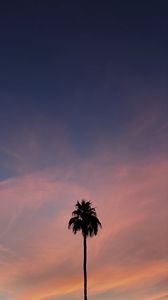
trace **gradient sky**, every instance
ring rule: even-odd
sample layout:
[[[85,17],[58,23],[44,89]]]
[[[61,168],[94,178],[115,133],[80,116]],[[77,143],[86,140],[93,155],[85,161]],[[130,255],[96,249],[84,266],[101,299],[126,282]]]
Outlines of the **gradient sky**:
[[[83,298],[83,281],[82,264],[83,252],[81,234],[75,236],[66,228],[76,201],[85,198],[93,202],[103,226],[98,236],[88,240],[88,291],[90,300],[168,300],[168,118],[168,1],[105,1],[58,0],[54,1],[13,1],[3,0],[0,5],[0,199],[0,300],[77,300]]]

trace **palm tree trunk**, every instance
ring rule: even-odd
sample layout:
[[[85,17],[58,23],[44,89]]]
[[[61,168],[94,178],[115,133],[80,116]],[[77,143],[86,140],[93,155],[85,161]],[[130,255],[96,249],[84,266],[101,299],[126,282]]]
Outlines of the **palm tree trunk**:
[[[83,263],[84,279],[84,300],[87,300],[87,246],[86,239],[86,235],[84,235],[83,243],[84,245],[84,258]]]

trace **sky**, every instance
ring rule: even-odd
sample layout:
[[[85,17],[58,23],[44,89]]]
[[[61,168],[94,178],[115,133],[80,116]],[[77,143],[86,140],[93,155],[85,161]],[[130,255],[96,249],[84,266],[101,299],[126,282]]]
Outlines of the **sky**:
[[[2,0],[0,6],[0,197],[0,300],[75,300],[83,298],[83,274],[82,270],[83,246],[81,234],[73,235],[67,226],[77,200],[91,200],[103,227],[96,237],[88,238],[88,292],[90,300],[168,300],[168,138],[168,1],[117,1],[58,0],[16,1]]]

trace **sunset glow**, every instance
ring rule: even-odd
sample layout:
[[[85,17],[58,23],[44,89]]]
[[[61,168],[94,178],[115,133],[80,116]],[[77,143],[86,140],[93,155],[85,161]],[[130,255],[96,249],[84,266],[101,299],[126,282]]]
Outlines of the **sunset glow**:
[[[5,58],[4,76],[0,96],[1,105],[0,114],[0,294],[1,300],[78,300],[83,298],[83,275],[82,271],[83,247],[81,234],[73,235],[68,229],[68,221],[77,200],[86,199],[91,200],[103,227],[96,237],[88,238],[88,300],[168,300],[168,130],[168,94],[166,73],[167,67],[165,60],[166,47],[162,21],[167,21],[157,7],[153,8],[157,21],[140,10],[136,19],[136,9],[130,10],[124,6],[122,14],[117,5],[107,5],[103,8],[98,4],[87,5],[81,8],[76,4],[56,4],[51,7],[42,1],[25,9],[13,6],[8,26],[4,24],[4,31],[13,46],[7,45],[7,49],[13,49],[9,59]],[[8,13],[9,7],[4,5],[4,15]],[[15,53],[15,43],[18,44],[19,54]],[[12,80],[8,74],[15,73]],[[18,16],[15,21],[13,14]],[[12,43],[12,33],[15,37]]]

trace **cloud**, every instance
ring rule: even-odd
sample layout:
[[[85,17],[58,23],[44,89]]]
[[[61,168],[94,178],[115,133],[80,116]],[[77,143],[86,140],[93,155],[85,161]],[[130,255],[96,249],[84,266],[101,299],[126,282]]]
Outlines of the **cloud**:
[[[108,156],[104,159],[100,158],[93,161],[81,162],[71,167],[54,167],[14,178],[2,181],[0,185],[0,199],[2,199],[0,212],[1,226],[1,252],[6,251],[5,257],[1,255],[1,263],[0,280],[6,290],[15,291],[11,299],[18,300],[36,300],[51,297],[55,295],[55,299],[72,295],[76,293],[82,293],[82,242],[80,234],[74,237],[67,227],[67,223],[76,200],[83,198],[91,199],[96,206],[103,228],[96,238],[88,240],[89,262],[89,289],[93,296],[108,290],[112,294],[116,288],[120,290],[129,287],[134,295],[137,289],[143,286],[146,281],[148,285],[165,277],[168,259],[166,250],[168,245],[167,234],[167,185],[166,180],[168,173],[168,164],[166,160],[159,159],[154,161],[148,160],[121,163],[117,160],[114,165],[113,157]],[[144,290],[148,290],[147,284]]]

